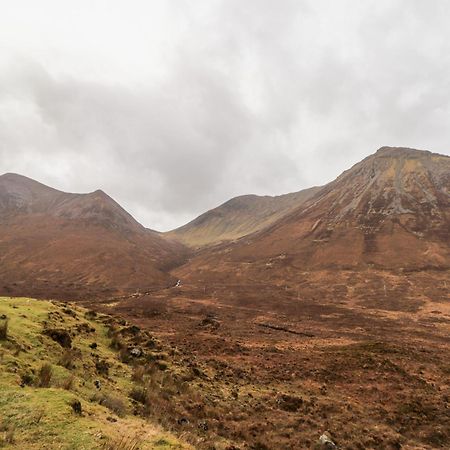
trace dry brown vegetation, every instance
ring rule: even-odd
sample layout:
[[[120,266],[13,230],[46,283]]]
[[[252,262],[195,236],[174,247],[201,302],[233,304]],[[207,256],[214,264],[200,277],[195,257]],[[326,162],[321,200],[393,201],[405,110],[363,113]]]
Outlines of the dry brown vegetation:
[[[6,340],[8,336],[8,319],[6,318],[4,319],[0,319],[0,340]]]
[[[53,374],[53,369],[50,363],[45,363],[43,364],[42,364],[39,370],[36,382],[38,387],[46,388],[50,387],[51,382]]]
[[[161,339],[156,348],[146,352],[145,361],[135,367],[133,377],[136,386],[130,392],[137,413],[159,420],[164,426],[188,437],[198,449],[246,448],[286,449],[315,448],[321,434],[328,431],[341,449],[421,449],[446,448],[450,442],[450,405],[449,366],[445,356],[449,352],[450,314],[446,286],[448,272],[422,272],[405,274],[375,271],[359,272],[329,272],[306,273],[294,283],[286,280],[282,286],[260,282],[253,284],[216,285],[213,292],[191,285],[149,296],[126,300],[111,307],[106,304],[99,308],[127,316],[143,330],[150,329]],[[156,304],[165,304],[161,314],[145,315],[146,308],[154,308]],[[167,370],[162,372],[156,364],[164,353]]]

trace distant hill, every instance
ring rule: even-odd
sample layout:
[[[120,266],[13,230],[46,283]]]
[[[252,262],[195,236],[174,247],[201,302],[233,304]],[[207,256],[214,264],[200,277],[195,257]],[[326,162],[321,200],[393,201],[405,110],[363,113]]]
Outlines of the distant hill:
[[[234,240],[262,229],[266,227],[300,206],[321,190],[319,186],[293,193],[277,196],[268,196],[246,195],[233,198],[218,207],[206,212],[187,224],[165,234],[179,240],[188,246],[200,247],[225,241]]]
[[[172,285],[176,280],[166,271],[185,257],[186,251],[183,245],[163,238],[158,233],[146,229],[109,196],[100,190],[86,194],[74,194],[62,192],[17,174],[0,175],[0,291],[6,294],[77,298],[87,295],[107,295],[119,292],[130,292]]]

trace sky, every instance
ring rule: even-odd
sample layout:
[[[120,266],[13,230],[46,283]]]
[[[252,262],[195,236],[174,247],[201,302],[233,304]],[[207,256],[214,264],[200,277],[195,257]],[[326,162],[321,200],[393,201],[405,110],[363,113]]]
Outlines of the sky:
[[[413,147],[450,155],[450,1],[444,0],[129,0],[0,0],[0,173],[16,172],[67,192],[106,191],[145,226],[162,231],[172,229],[235,196],[244,194],[277,195],[327,183],[346,169],[384,145]]]

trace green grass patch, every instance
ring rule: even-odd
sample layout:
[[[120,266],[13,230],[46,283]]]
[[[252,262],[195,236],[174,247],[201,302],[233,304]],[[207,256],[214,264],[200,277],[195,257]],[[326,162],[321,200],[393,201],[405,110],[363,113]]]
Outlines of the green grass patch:
[[[88,314],[86,310],[75,305],[22,298],[0,297],[0,315],[2,323],[7,321],[7,333],[0,342],[0,448],[22,448],[32,450],[44,448],[79,450],[114,448],[125,435],[134,440],[134,433],[141,435],[138,449],[168,448],[189,448],[170,434],[162,432],[159,427],[132,416],[132,405],[127,395],[134,384],[132,378],[132,367],[120,361],[117,350],[111,349],[108,334],[108,316]],[[70,336],[71,348],[65,348],[47,330],[62,330]],[[99,360],[108,367],[107,373],[99,371]],[[81,403],[81,415],[72,405]]]

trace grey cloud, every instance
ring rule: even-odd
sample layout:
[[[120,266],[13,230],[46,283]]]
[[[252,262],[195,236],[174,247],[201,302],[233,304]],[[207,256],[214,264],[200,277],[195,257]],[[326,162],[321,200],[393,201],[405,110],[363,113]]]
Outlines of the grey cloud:
[[[32,54],[11,60],[0,72],[0,166],[6,171],[15,170],[66,190],[83,191],[102,188],[119,201],[143,223],[153,228],[175,227],[232,196],[246,193],[277,194],[325,183],[381,145],[404,145],[449,153],[450,131],[447,124],[450,111],[450,34],[446,22],[450,8],[445,0],[437,0],[426,7],[422,1],[317,1],[234,0],[192,3],[173,0],[167,4],[174,17],[183,18],[184,30],[170,46],[164,60],[164,77],[157,82],[143,80],[139,83],[125,79],[115,82],[80,76],[78,72],[56,73],[48,61]]]

